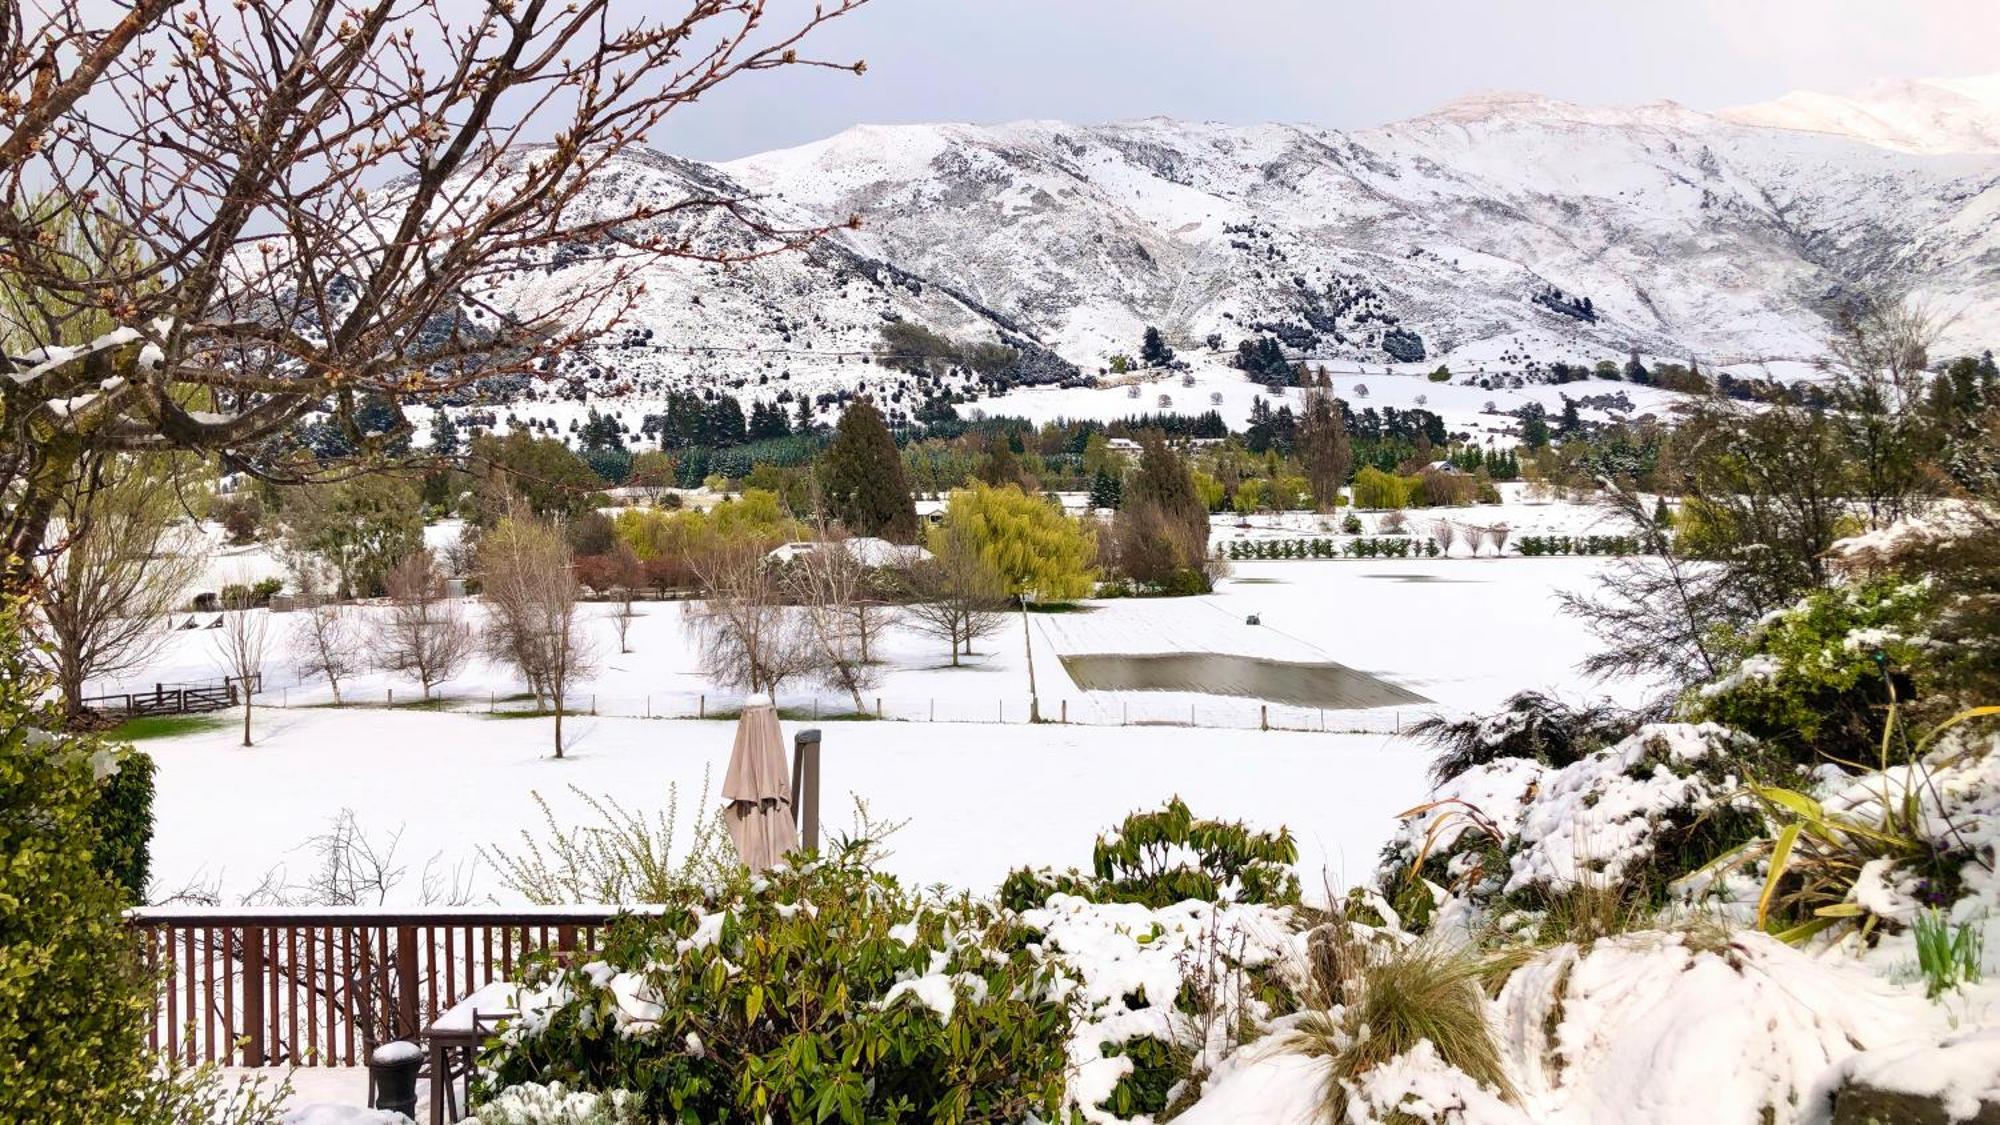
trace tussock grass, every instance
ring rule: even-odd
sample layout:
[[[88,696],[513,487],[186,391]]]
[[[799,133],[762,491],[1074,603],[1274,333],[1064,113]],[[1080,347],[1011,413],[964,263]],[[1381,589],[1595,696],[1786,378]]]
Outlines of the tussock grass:
[[[1306,1015],[1292,1032],[1285,1048],[1329,1062],[1324,1111],[1329,1122],[1346,1120],[1346,1091],[1343,1085],[1429,1041],[1446,1063],[1513,1100],[1516,1096],[1487,1021],[1485,985],[1492,970],[1491,959],[1471,950],[1428,940],[1402,946],[1361,938],[1343,916],[1315,930],[1307,941],[1311,1001],[1325,1010]]]

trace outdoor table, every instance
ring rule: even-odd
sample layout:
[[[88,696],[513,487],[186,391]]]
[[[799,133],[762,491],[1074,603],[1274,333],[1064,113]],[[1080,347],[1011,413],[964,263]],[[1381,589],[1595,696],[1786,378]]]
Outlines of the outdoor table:
[[[429,1119],[432,1125],[442,1125],[462,1119],[460,1089],[468,1102],[470,1079],[478,1046],[493,1032],[496,1021],[517,1014],[519,984],[503,980],[488,983],[442,1013],[422,1034],[428,1047],[430,1072]]]

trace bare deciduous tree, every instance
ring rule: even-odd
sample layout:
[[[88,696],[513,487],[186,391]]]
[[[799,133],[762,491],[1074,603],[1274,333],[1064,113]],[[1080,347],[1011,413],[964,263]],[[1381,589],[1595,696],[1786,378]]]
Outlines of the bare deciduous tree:
[[[857,605],[868,599],[867,570],[840,538],[831,536],[823,524],[819,546],[796,557],[787,568],[786,581],[804,619],[807,636],[817,654],[815,673],[824,685],[848,693],[856,712],[867,711],[862,693],[880,682],[879,670],[868,663]]]
[[[1448,520],[1440,520],[1433,523],[1430,528],[1431,538],[1438,544],[1440,556],[1449,556],[1452,548],[1457,538],[1457,527]]]
[[[536,694],[538,705],[545,702],[554,715],[555,757],[563,757],[562,727],[570,689],[591,670],[591,651],[578,623],[577,605],[579,589],[571,551],[563,527],[516,511],[485,537],[480,550],[482,593],[490,609],[484,640],[491,656],[513,663]]]
[[[617,605],[612,619],[621,655],[630,653],[629,632],[632,622],[637,615],[634,606],[635,593],[645,580],[644,567],[630,543],[621,540],[615,544],[611,556],[612,573],[616,583]]]
[[[318,568],[309,564],[293,568],[294,586],[301,610],[291,638],[293,669],[301,678],[323,678],[327,681],[336,705],[341,703],[340,680],[362,670],[360,643],[342,604],[326,597],[318,577]]]
[[[388,612],[378,626],[376,641],[383,668],[413,675],[420,684],[423,697],[429,700],[433,687],[455,675],[470,657],[474,646],[472,630],[456,600],[447,596],[445,578],[428,548],[413,552],[389,572],[386,583],[392,601]]]
[[[767,558],[765,545],[754,537],[720,541],[693,559],[694,569],[706,595],[699,608],[690,610],[684,620],[698,639],[704,672],[717,683],[776,696],[783,683],[814,670],[819,657],[799,614],[786,605],[782,580]]]
[[[828,0],[783,23],[759,0],[690,0],[674,9],[601,0],[462,5],[436,0],[297,0],[285,3],[138,0],[118,5],[62,3],[0,16],[0,254],[16,284],[48,294],[45,313],[0,334],[31,341],[0,364],[12,386],[0,427],[0,592],[27,590],[60,494],[80,458],[95,451],[175,448],[220,453],[229,466],[279,480],[347,467],[302,467],[275,454],[267,438],[325,407],[364,458],[386,455],[411,428],[400,405],[494,375],[546,376],[545,362],[617,320],[638,296],[637,271],[660,258],[732,262],[799,248],[826,230],[774,228],[730,196],[698,186],[682,197],[590,195],[591,178],[687,107],[745,73],[797,65],[863,69],[811,59],[799,49],[809,34],[862,1]],[[559,251],[590,256],[589,283],[513,308],[498,298],[498,277]],[[386,429],[356,420],[363,402],[386,403],[393,417]],[[90,253],[48,232],[84,228]]]
[[[206,542],[185,520],[176,499],[170,465],[164,457],[95,457],[76,484],[58,496],[55,521],[65,549],[39,557],[34,566],[36,580],[25,625],[39,643],[33,650],[55,679],[68,717],[79,715],[85,682],[131,670],[145,663],[168,635],[165,618],[181,604],[206,563]]]
[[[949,642],[953,667],[959,665],[961,652],[970,655],[974,638],[993,635],[1004,627],[1007,602],[1004,581],[984,558],[964,530],[949,524],[934,545],[934,556],[911,567],[909,577],[913,599],[905,609],[914,629]]]
[[[213,639],[216,657],[227,675],[237,681],[241,694],[243,709],[242,746],[252,746],[252,721],[253,691],[260,681],[264,660],[270,612],[256,607],[250,595],[246,592],[237,595],[225,602],[220,628]]]

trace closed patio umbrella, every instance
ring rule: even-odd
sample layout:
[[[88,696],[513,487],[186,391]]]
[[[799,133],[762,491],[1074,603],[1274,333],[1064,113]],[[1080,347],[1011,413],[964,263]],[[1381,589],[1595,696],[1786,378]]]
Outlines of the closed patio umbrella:
[[[721,794],[728,803],[724,811],[726,826],[746,867],[758,873],[778,863],[786,853],[798,847],[783,737],[776,709],[768,696],[754,695],[744,701]]]

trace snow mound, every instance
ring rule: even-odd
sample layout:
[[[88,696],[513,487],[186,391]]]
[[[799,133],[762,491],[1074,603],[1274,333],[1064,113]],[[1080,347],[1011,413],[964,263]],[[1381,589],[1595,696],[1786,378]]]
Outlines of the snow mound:
[[[2000,1027],[1987,1027],[1950,1036],[1936,1043],[1915,1043],[1864,1051],[1850,1056],[1826,1073],[1804,1119],[1807,1125],[1823,1125],[1830,1120],[1833,1093],[1843,1086],[1856,1086],[1936,1100],[1953,1121],[1971,1120],[1981,1112],[1983,1105],[2000,1104]]]
[[[1929,1014],[1920,995],[1891,986],[1850,959],[1817,959],[1762,934],[1742,931],[1720,946],[1687,934],[1648,931],[1603,940],[1588,949],[1559,945],[1515,971],[1494,1003],[1511,1074],[1534,1121],[1555,1125],[1665,1125],[1672,1122],[1742,1125],[1791,1120],[1828,1067],[1863,1048],[1894,1042],[1920,1027]]]

